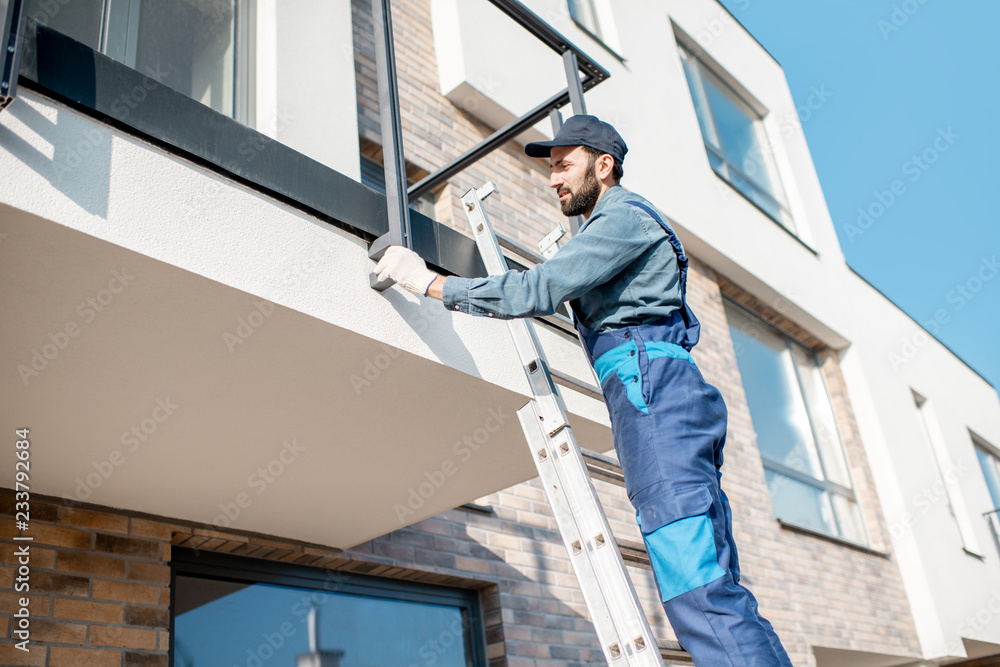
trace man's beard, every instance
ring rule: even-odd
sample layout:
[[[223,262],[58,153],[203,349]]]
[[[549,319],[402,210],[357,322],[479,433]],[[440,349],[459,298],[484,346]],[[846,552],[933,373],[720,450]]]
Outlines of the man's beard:
[[[600,183],[597,178],[593,168],[595,162],[592,161],[586,177],[580,187],[579,192],[571,193],[571,197],[567,200],[560,202],[562,212],[565,216],[570,217],[581,215],[592,210],[598,199],[600,194]]]

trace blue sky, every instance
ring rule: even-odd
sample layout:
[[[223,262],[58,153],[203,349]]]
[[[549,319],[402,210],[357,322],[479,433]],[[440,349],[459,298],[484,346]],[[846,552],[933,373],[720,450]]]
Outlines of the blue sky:
[[[935,335],[996,387],[1000,387],[1000,269],[993,261],[1000,258],[1000,218],[988,195],[998,191],[998,174],[1000,46],[994,33],[1000,22],[1000,3],[988,0],[842,0],[822,3],[793,0],[721,0],[783,66],[795,102],[801,108],[817,88],[830,96],[817,110],[799,115],[844,253],[851,266],[921,324],[938,318]]]

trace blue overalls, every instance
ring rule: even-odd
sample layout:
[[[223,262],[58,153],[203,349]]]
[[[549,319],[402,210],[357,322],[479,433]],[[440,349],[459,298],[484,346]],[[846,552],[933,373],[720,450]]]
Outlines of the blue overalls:
[[[681,645],[690,652],[696,665],[710,667],[792,666],[770,623],[759,614],[754,596],[739,583],[738,557],[732,534],[732,518],[728,500],[720,485],[728,414],[719,390],[705,381],[689,353],[700,337],[700,324],[686,302],[687,259],[677,237],[656,211],[641,202],[628,202],[650,214],[666,232],[678,260],[683,308],[657,321],[598,332],[583,325],[578,312],[574,319],[589,359],[598,375],[610,415],[615,449],[623,469],[627,494],[636,511],[664,609]]]

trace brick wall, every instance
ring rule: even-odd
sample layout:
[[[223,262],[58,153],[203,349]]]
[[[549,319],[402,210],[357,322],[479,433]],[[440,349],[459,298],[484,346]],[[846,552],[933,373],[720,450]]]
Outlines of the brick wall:
[[[167,665],[169,613],[169,543],[153,522],[133,518],[117,513],[65,506],[32,498],[31,505],[30,580],[30,653],[17,650],[9,643],[0,644],[0,665],[20,665],[150,667]],[[14,591],[14,550],[26,542],[15,543],[7,537],[17,534],[14,524],[14,497],[8,489],[0,498],[0,523],[5,539],[0,542],[0,624],[6,637],[12,637],[19,598],[25,594]]]
[[[696,260],[691,280],[692,305],[703,324],[702,341],[693,353],[707,380],[718,387],[726,400],[730,416],[722,483],[733,505],[735,538],[739,547],[744,579],[760,601],[762,612],[773,622],[796,665],[813,665],[812,646],[920,656],[920,649],[901,575],[892,557],[885,520],[874,490],[874,482],[836,357],[785,316],[782,301],[762,304]],[[781,527],[774,517],[761,460],[723,306],[723,293],[813,349],[821,350],[820,356],[857,496],[872,542],[871,551],[837,543],[820,536],[801,533]]]
[[[479,590],[492,667],[505,665],[504,620],[500,605],[499,577],[481,577],[482,570],[490,571],[491,552],[464,538],[463,512],[454,511],[448,519],[432,519],[348,551],[237,531],[221,530],[192,523],[33,496],[31,506],[29,593],[14,591],[16,564],[15,550],[23,544],[6,537],[16,535],[13,491],[0,488],[0,610],[0,623],[5,639],[0,645],[0,665],[23,665],[57,667],[167,667],[168,661],[170,614],[171,549],[179,547],[313,567]],[[30,652],[17,650],[12,642],[19,600],[24,595],[30,599]],[[525,582],[510,582],[506,595],[516,595]]]
[[[168,664],[171,549],[176,547],[469,589],[480,590],[490,667],[523,667],[536,664],[602,664],[603,659],[562,543],[537,479],[483,499],[494,504],[492,515],[455,509],[345,551],[321,546],[88,505],[69,505],[57,498],[32,498],[30,582],[31,652],[16,651],[11,643],[0,643],[0,665],[164,667]],[[19,596],[14,589],[16,543],[5,537],[0,540],[0,626],[10,638]],[[13,493],[3,488],[0,493],[0,535],[15,535]],[[618,535],[635,526],[620,497],[608,503],[608,513]],[[635,583],[640,590],[652,595],[652,576],[641,569]]]

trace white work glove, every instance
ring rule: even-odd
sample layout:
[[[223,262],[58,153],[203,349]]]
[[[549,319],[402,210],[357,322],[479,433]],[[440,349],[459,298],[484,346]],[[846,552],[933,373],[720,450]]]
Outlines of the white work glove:
[[[420,295],[425,297],[428,288],[438,275],[428,269],[423,259],[413,251],[401,246],[390,246],[386,251],[376,267],[375,271],[380,282],[388,278],[394,281],[409,292]]]

